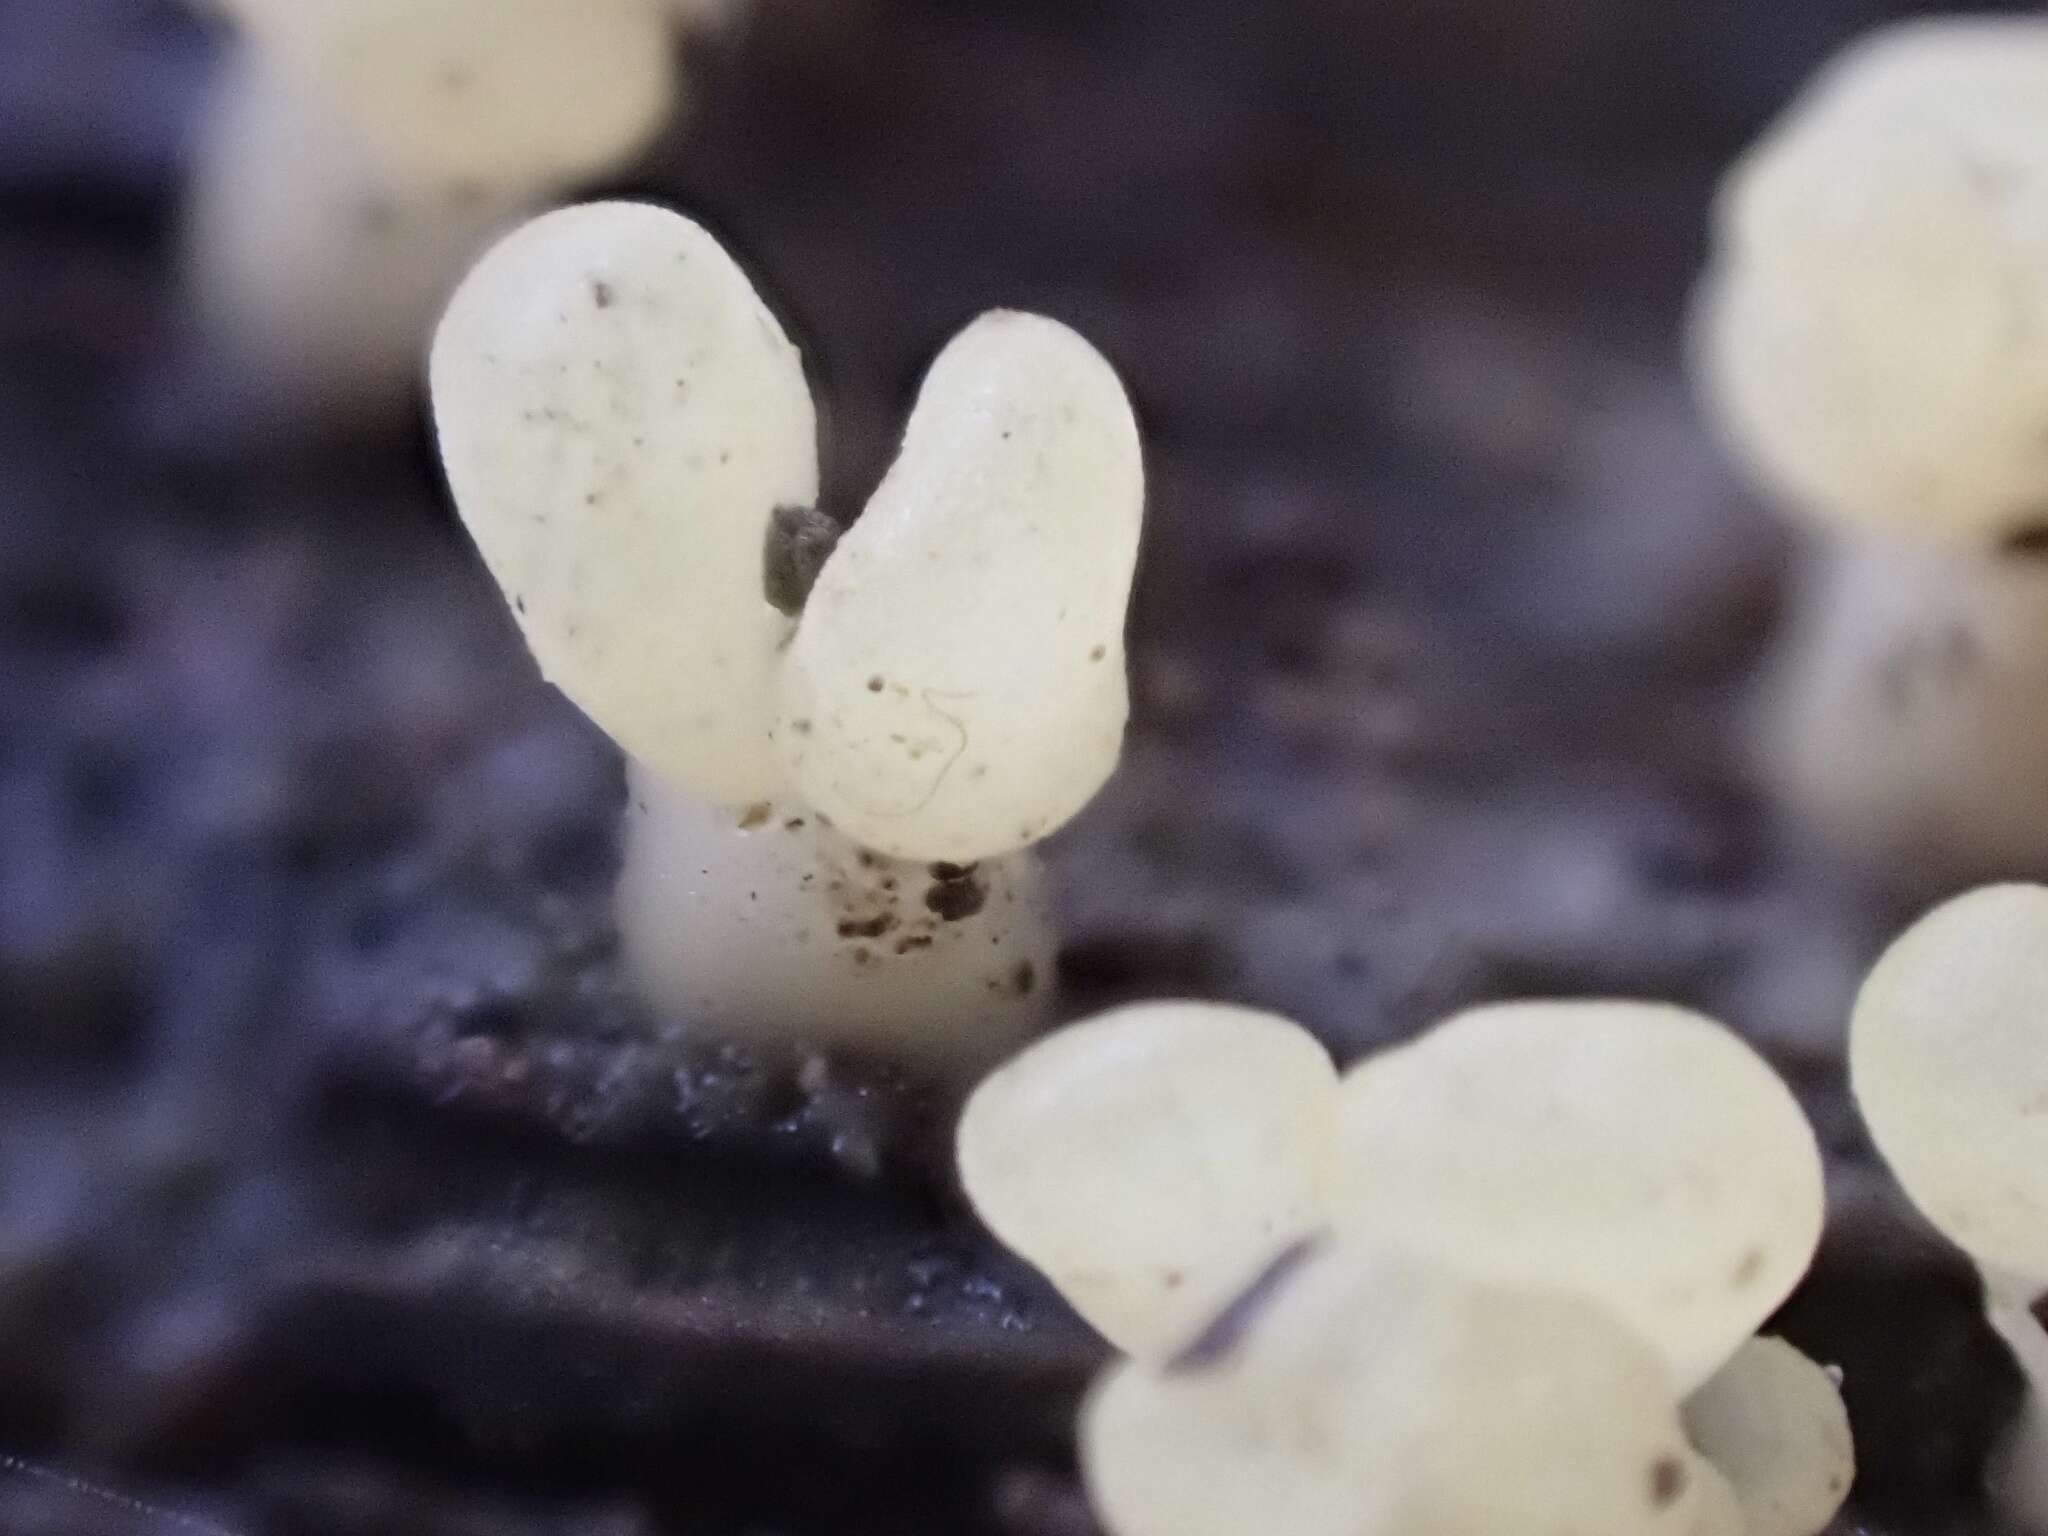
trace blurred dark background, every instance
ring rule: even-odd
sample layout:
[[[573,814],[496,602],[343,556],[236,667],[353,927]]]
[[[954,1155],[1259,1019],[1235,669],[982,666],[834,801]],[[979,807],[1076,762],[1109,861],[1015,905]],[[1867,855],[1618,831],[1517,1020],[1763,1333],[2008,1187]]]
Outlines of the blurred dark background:
[[[374,431],[264,417],[190,333],[173,266],[174,221],[197,109],[225,34],[154,0],[0,0],[0,1453],[0,1532],[476,1532],[957,1532],[1087,1536],[1066,1427],[1100,1347],[962,1213],[946,1171],[946,1094],[898,1063],[841,1061],[795,1076],[647,1014],[620,986],[606,907],[622,782],[612,748],[539,682],[445,504],[417,409]],[[733,30],[686,44],[692,110],[650,157],[603,188],[666,200],[711,222],[761,277],[820,381],[831,497],[855,507],[880,473],[922,362],[963,321],[990,305],[1043,309],[1083,330],[1124,373],[1147,428],[1151,498],[1132,649],[1138,710],[1124,772],[1058,844],[1068,1008],[1161,992],[1244,998],[1300,1016],[1346,1057],[1487,996],[1632,992],[1701,1005],[1749,1033],[1800,1087],[1830,1149],[1836,1210],[1822,1262],[1783,1326],[1846,1370],[1866,1470],[1848,1531],[1973,1531],[1976,1464],[2015,1387],[1973,1311],[1971,1282],[1886,1192],[1845,1104],[1838,1051],[1846,998],[1902,898],[1813,851],[1760,802],[1741,767],[1739,708],[1794,549],[1716,456],[1677,369],[1683,310],[1716,174],[1832,47],[1903,8],[1852,0],[1266,1],[758,0]],[[74,1473],[160,1510],[67,1488]]]

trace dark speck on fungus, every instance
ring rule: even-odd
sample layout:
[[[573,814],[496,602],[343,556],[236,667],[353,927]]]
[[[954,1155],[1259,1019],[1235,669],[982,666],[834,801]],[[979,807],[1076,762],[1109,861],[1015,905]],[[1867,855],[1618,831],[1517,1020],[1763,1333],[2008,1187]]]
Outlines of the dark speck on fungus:
[[[1685,1489],[1687,1480],[1684,1464],[1677,1456],[1667,1455],[1658,1459],[1650,1468],[1650,1495],[1653,1507],[1661,1509],[1668,1507],[1680,1497]]]
[[[976,876],[976,865],[961,866],[942,862],[933,864],[928,868],[934,882],[927,889],[924,899],[926,907],[943,921],[958,921],[975,915],[984,908],[988,889]]]

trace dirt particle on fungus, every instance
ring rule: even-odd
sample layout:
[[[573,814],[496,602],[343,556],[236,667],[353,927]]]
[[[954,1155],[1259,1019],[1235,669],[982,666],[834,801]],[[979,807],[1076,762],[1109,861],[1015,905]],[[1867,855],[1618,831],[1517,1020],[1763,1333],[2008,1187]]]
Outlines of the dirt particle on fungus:
[[[767,802],[757,802],[746,807],[738,823],[741,830],[751,830],[765,824],[772,814],[772,806]]]
[[[1011,981],[1013,989],[1019,997],[1029,996],[1036,987],[1036,967],[1029,959],[1018,962],[1011,974]]]
[[[852,958],[856,964],[864,966],[870,963],[874,957],[872,952],[867,946],[859,946],[852,951]]]
[[[2024,558],[2037,558],[2048,555],[2048,521],[2032,521],[2005,537],[2002,548],[2006,554]]]
[[[791,618],[801,613],[813,585],[844,530],[834,518],[814,507],[786,505],[773,509],[764,549],[764,589],[769,603]],[[720,463],[729,461],[730,451],[720,453]]]
[[[871,938],[880,937],[896,926],[897,920],[894,914],[886,911],[872,917],[861,919],[843,919],[837,925],[837,932],[841,938]]]
[[[1100,662],[1106,658],[1106,646],[1099,644],[1090,649],[1089,658],[1090,662]]]
[[[594,306],[600,310],[610,308],[615,299],[615,290],[611,284],[601,279],[593,279],[590,286]]]
[[[931,934],[907,934],[898,939],[894,947],[895,953],[900,956],[918,950],[930,948],[934,942]]]
[[[793,817],[784,822],[785,830],[793,832],[800,830],[805,826],[805,819],[801,817]]]
[[[792,730],[797,735],[807,737],[812,733],[812,722],[806,718],[800,718],[792,721]],[[821,817],[821,824],[830,825]]]
[[[1675,1455],[1664,1455],[1651,1465],[1649,1487],[1652,1506],[1659,1509],[1667,1508],[1675,1502],[1685,1490],[1687,1479],[1683,1463]]]
[[[1731,1286],[1738,1290],[1747,1287],[1759,1277],[1765,1265],[1765,1255],[1761,1249],[1751,1248],[1745,1252],[1739,1260],[1731,1277]]]
[[[962,866],[938,861],[928,867],[933,882],[925,892],[924,905],[943,921],[957,921],[973,916],[983,910],[987,899],[987,886],[976,877],[976,865]]]
[[[885,686],[885,679],[879,675],[873,675],[868,680],[866,685],[869,692],[874,693],[881,693]]]

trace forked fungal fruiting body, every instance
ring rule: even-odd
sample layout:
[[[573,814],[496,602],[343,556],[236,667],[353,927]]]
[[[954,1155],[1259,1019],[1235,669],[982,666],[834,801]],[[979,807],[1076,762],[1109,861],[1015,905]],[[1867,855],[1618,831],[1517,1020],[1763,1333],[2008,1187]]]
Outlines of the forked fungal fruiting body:
[[[1706,399],[1747,465],[1787,504],[1841,527],[1946,537],[1985,549],[2038,525],[2048,504],[2048,455],[2041,450],[2040,422],[2048,417],[2048,19],[1986,16],[1910,22],[1879,30],[1835,59],[1727,177],[1717,206],[1712,263],[1702,285],[1695,326],[1696,369]]]
[[[1716,209],[1711,259],[1696,296],[1691,353],[1700,395],[1743,466],[1769,495],[1828,531],[1822,571],[1803,594],[1762,714],[1765,768],[1791,805],[1847,849],[1938,885],[2032,867],[2048,847],[2048,630],[2040,623],[2044,588],[2028,553],[2048,523],[2048,462],[2040,424],[2048,418],[2048,18],[1975,16],[1909,21],[1876,30],[1834,59],[1725,178]]]
[[[435,317],[464,269],[493,235],[574,182],[615,166],[647,144],[672,111],[676,84],[668,16],[657,0],[225,0],[240,33],[213,95],[185,215],[184,264],[202,326],[262,386],[301,408],[383,412],[410,398]]]
[[[1121,638],[1142,509],[1142,466],[1130,408],[1111,368],[1074,332],[1040,317],[998,311],[973,323],[942,352],[923,385],[899,459],[860,520],[833,547],[795,618],[769,600],[770,532],[817,502],[816,422],[799,355],[731,258],[695,223],[647,204],[600,203],[544,214],[495,245],[458,288],[436,335],[429,370],[442,453],[456,501],[544,673],[630,753],[636,781],[620,907],[630,960],[649,986],[730,1033],[833,1036],[982,1065],[1041,1015],[1053,960],[1029,845],[1064,824],[1115,767],[1127,710]],[[928,921],[907,906],[944,866],[935,912],[971,888],[988,904]]]
[[[2048,1049],[2048,887],[2014,884],[1975,890],[1935,908],[1893,942],[1871,972],[1857,998],[1851,1023],[1850,1064],[1855,1099],[1878,1147],[1908,1196],[1938,1229],[1970,1255],[1984,1275],[1989,1320],[2009,1342],[2030,1387],[2030,1400],[2001,1453],[1995,1488],[2007,1516],[2030,1531],[2048,1530],[2048,1343],[2030,1305],[2048,1285]]]
[[[1753,1052],[1710,1020],[1656,1004],[1576,1002],[1478,1008],[1337,1078],[1317,1042],[1284,1019],[1222,1004],[1150,1003],[1111,1011],[1035,1042],[976,1089],[958,1127],[958,1166],[968,1196],[986,1223],[1132,1359],[1100,1382],[1081,1429],[1091,1494],[1116,1536],[1271,1530],[1282,1536],[1543,1529],[1676,1531],[1707,1536],[1816,1536],[1845,1497],[1852,1470],[1833,1382],[1793,1350],[1748,1342],[1807,1267],[1823,1216],[1818,1150],[1796,1102]],[[1621,1470],[1695,1388],[1704,1432],[1729,1454],[1718,1472],[1673,1436],[1649,1506]],[[1729,1425],[1728,1404],[1758,1405],[1784,1433],[1771,1457]],[[1585,1477],[1559,1472],[1558,1458],[1584,1457]],[[1569,1405],[1569,1430],[1539,1423]]]

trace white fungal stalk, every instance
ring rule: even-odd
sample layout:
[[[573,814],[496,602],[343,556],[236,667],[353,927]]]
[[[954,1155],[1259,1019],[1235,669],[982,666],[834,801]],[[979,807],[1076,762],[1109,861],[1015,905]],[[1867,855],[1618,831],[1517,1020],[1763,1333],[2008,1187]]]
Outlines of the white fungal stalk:
[[[1910,22],[1878,30],[1833,61],[1726,178],[1716,210],[1713,253],[1696,301],[1692,355],[1701,396],[1741,462],[1769,495],[1817,527],[1823,571],[1806,592],[1764,709],[1764,766],[1789,802],[1847,848],[1875,859],[1901,860],[1936,881],[2012,872],[2048,850],[2042,813],[2048,774],[2048,638],[2042,582],[2006,549],[2048,529],[2048,464],[2039,424],[2048,417],[2048,19],[1973,17]]]
[[[1687,1394],[1712,1471],[1670,1529],[1761,1536],[1816,1536],[1843,1501],[1854,1470],[1834,1381],[1785,1345],[1751,1338],[1808,1267],[1822,1219],[1820,1159],[1811,1131],[1785,1086],[1743,1043],[1710,1021],[1674,1008],[1634,1003],[1530,1003],[1473,1010],[1337,1079],[1320,1046],[1300,1027],[1251,1009],[1158,1002],[1115,1010],[1039,1040],[977,1088],[958,1127],[957,1160],[965,1191],[986,1223],[1134,1361],[1101,1384],[1083,1427],[1083,1453],[1100,1511],[1119,1536],[1259,1527],[1287,1536],[1333,1531],[1541,1529],[1537,1508],[1574,1530],[1664,1529],[1624,1482],[1555,1483],[1550,1428],[1518,1415],[1585,1402],[1588,1466],[1641,1453],[1639,1440],[1605,1440],[1610,1410],[1643,1431]],[[1653,1364],[1639,1386],[1612,1388],[1610,1333]],[[1478,1316],[1519,1318],[1513,1342],[1501,1342]],[[1268,1315],[1285,1342],[1269,1356],[1257,1330]],[[1312,1249],[1317,1282],[1294,1278]],[[1471,1408],[1484,1383],[1502,1401]]]
[[[2048,857],[2048,563],[2029,559],[1997,559],[1874,536],[1833,544],[1810,572],[1776,662],[1767,676],[1756,721],[1762,763],[1787,805],[1838,845],[1935,883],[2003,869],[2039,867]]]
[[[1995,1480],[2009,1516],[2029,1530],[2048,1531],[2048,1427],[2043,1394],[2048,1388],[2048,1341],[2030,1306],[2048,1286],[2048,1037],[2048,887],[2003,884],[1974,891],[1936,908],[1898,938],[1873,968],[1854,1005],[1850,1043],[1852,1083],[1860,1110],[1888,1164],[1913,1203],[1976,1262],[1985,1279],[1989,1319],[2010,1344],[2030,1386],[2030,1401],[2006,1448]]]
[[[1026,852],[955,867],[889,860],[857,845],[798,802],[757,804],[738,812],[674,788],[635,763],[631,769],[617,910],[626,968],[665,1010],[718,1035],[777,1047],[791,1040],[919,1061],[945,1074],[982,1070],[1043,1027],[1052,993],[1056,935],[1035,857]]]
[[[1121,634],[1143,505],[1136,427],[1116,375],[1085,341],[1054,321],[1005,311],[981,317],[940,353],[920,393],[899,458],[861,518],[828,555],[797,620],[771,606],[764,574],[778,513],[815,507],[818,485],[815,415],[799,355],[732,259],[695,223],[645,204],[601,203],[545,214],[496,244],[461,284],[437,332],[429,368],[441,448],[455,500],[545,674],[625,748],[636,762],[620,913],[629,962],[657,995],[725,1032],[896,1047],[983,1067],[1042,1017],[1053,957],[1029,844],[1062,826],[1115,767],[1127,709]]]
[[[213,99],[186,211],[186,269],[201,324],[260,384],[307,408],[383,410],[408,398],[434,319],[463,270],[493,234],[573,184],[621,164],[648,142],[672,112],[676,86],[669,12],[659,0],[230,0],[240,35]]]

